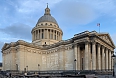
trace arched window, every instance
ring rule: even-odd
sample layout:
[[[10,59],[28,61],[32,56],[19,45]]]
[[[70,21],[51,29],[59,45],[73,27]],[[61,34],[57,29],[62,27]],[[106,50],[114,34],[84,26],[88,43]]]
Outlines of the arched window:
[[[47,23],[44,24],[47,25]]]

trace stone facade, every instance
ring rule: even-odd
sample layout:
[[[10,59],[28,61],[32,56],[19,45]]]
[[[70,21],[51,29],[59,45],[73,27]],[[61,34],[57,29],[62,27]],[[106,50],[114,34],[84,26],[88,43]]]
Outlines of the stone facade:
[[[36,25],[32,30],[32,43],[28,43],[28,42],[21,40],[16,41],[18,42],[5,43],[2,49],[3,65],[3,69],[4,71],[9,70],[16,70],[23,71],[25,70],[30,71],[37,70],[35,71],[52,70],[93,70],[97,70],[112,69],[113,67],[113,61],[111,57],[114,52],[114,49],[115,47],[111,38],[109,34],[107,33],[98,33],[95,31],[90,31],[92,32],[87,31],[77,34],[74,35],[74,37],[67,40],[62,40],[63,31],[59,28],[58,24],[55,19],[51,16],[50,11],[50,10],[47,5],[47,8],[45,9],[45,13],[38,21]]]

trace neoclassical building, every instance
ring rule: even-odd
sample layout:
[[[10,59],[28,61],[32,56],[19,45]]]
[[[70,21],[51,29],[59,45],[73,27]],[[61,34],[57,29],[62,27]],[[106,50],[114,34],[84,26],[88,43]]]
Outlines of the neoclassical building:
[[[52,17],[50,13],[50,10],[47,5],[47,8],[45,9],[45,13],[38,21],[36,25],[32,30],[31,32],[32,34],[32,43],[27,42],[22,40],[18,40],[17,42],[5,43],[2,49],[3,67],[3,69],[4,71],[9,70],[17,70],[22,71],[26,70],[31,71],[35,71],[40,70],[38,71],[55,70],[97,70],[112,69],[113,65],[113,61],[111,57],[114,52],[115,46],[109,34],[107,33],[98,33],[95,31],[90,31],[92,32],[86,31],[82,32],[74,35],[74,37],[67,40],[62,40],[63,32],[60,28],[57,22],[54,17]]]

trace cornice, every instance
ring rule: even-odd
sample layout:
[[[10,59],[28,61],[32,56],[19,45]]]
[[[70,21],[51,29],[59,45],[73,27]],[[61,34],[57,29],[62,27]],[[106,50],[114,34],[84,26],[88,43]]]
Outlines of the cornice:
[[[34,30],[43,29],[49,29],[56,30],[62,33],[63,35],[63,31],[59,28],[54,27],[50,26],[41,26],[37,27],[34,27],[31,32],[32,34]]]
[[[104,40],[98,37],[96,32],[95,31],[89,32],[90,31],[86,31],[84,32],[74,35],[74,37],[67,40],[62,40],[56,43],[48,45],[41,45],[41,46],[34,43],[29,43],[25,41],[21,40],[19,40],[16,42],[12,42],[8,44],[7,43],[5,47],[4,45],[4,49],[3,47],[2,51],[11,47],[16,47],[14,46],[22,45],[33,48],[38,49],[42,51],[47,50],[45,51],[55,48],[60,48],[56,50],[59,51],[59,49],[63,50],[67,50],[68,48],[72,49],[70,48],[73,48],[74,45],[77,44],[84,42],[84,43],[87,42],[93,42],[102,43],[103,45],[107,45],[113,48],[115,48],[104,41]],[[67,49],[67,45],[68,46],[71,45],[71,47],[68,47]],[[49,51],[48,53],[53,53]],[[66,48],[65,47],[66,45]]]
[[[96,41],[98,42],[102,42],[102,43],[115,49],[115,46],[114,46],[110,44],[109,43],[98,36],[97,35]]]

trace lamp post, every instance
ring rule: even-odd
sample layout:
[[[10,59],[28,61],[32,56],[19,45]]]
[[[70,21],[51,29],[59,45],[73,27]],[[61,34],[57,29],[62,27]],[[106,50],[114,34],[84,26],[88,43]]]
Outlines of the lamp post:
[[[28,66],[26,66],[27,70],[28,73]]]
[[[75,76],[76,74],[76,59],[74,59],[75,67]]]
[[[39,68],[40,64],[38,64],[38,71],[40,74],[40,69]]]
[[[114,60],[116,56],[114,54],[112,55],[113,61],[113,78],[115,76],[114,65]]]
[[[16,64],[16,71],[18,71],[18,64]]]

